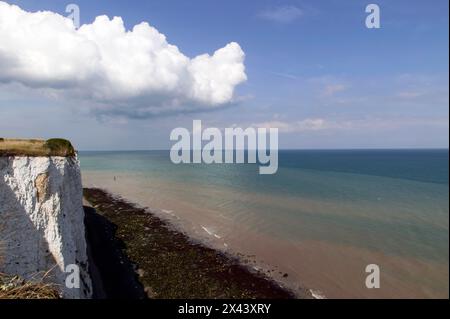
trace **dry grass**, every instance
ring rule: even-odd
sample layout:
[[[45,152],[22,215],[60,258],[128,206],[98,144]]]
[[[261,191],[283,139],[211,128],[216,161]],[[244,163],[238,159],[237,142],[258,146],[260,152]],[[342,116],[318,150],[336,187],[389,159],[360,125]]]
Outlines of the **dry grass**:
[[[54,284],[45,283],[41,280],[36,282],[32,281],[26,281],[21,278],[17,276],[8,276],[0,273],[0,299],[59,299],[60,297],[59,293]]]
[[[70,142],[66,140],[62,139],[52,139],[48,140],[34,139],[6,139],[0,138],[0,156],[62,156],[66,157],[71,156],[75,156],[75,151]]]
[[[45,283],[44,280],[47,277],[48,273],[41,275],[35,275],[32,280],[26,281],[18,276],[13,276],[0,273],[0,299],[56,299],[60,298],[59,292],[54,284]],[[3,261],[2,257],[5,253],[5,236],[1,236],[0,241],[0,266]],[[4,226],[0,219],[0,234],[3,235]]]

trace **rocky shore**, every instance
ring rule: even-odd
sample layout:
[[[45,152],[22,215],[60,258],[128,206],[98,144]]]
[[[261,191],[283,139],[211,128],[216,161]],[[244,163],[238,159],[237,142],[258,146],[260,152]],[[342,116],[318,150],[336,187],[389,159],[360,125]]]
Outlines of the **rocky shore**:
[[[96,269],[91,269],[94,285],[94,298],[243,298],[270,298],[274,299],[305,298],[310,297],[306,291],[303,296],[299,296],[275,282],[263,273],[254,271],[243,265],[238,259],[193,241],[187,236],[145,209],[114,196],[100,189],[92,188],[84,188],[84,197],[93,207],[85,207],[88,244],[88,250]]]

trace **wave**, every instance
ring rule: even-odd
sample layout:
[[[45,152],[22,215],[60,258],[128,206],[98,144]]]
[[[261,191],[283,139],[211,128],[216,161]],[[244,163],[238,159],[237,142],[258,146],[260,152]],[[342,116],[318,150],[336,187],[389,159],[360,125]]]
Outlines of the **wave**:
[[[218,235],[206,227],[201,225],[200,225],[202,229],[206,232],[211,236],[213,236],[218,239],[221,239],[221,236]]]
[[[326,297],[322,292],[317,290],[309,289],[309,291],[314,299],[326,299]]]

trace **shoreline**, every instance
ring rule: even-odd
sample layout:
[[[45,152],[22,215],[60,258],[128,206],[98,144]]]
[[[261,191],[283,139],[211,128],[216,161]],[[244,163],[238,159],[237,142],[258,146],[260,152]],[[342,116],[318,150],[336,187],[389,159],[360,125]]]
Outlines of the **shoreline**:
[[[248,298],[275,299],[314,298],[307,289],[295,293],[282,285],[263,272],[252,269],[237,258],[226,253],[209,247],[204,244],[194,240],[184,233],[178,230],[171,224],[145,209],[131,203],[124,199],[98,188],[84,188],[84,197],[92,205],[96,212],[87,212],[88,234],[90,248],[98,275],[103,283],[111,286],[102,288],[101,296],[115,295],[119,290],[128,289],[131,298],[191,298],[232,298],[237,299]],[[113,263],[119,268],[115,269],[124,276],[132,279],[129,285],[120,289],[120,275],[118,286],[113,288],[116,277],[112,276],[110,268]],[[113,259],[105,253],[105,249],[117,257]],[[106,237],[98,239],[100,232],[107,232]],[[126,294],[121,295],[126,298]]]

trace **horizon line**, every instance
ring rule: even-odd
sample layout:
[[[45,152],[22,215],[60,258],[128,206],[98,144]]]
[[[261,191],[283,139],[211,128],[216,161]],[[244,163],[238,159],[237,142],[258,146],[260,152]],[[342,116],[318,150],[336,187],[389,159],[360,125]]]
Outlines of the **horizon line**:
[[[449,148],[441,147],[399,147],[393,148],[395,147],[379,148],[369,148],[371,147],[366,148],[362,147],[363,148],[281,148],[277,151],[346,151],[369,150],[379,151],[386,150],[444,150],[449,151]],[[152,151],[170,151],[170,149],[107,149],[103,150],[87,149],[81,149],[76,152],[129,152]],[[222,149],[219,151],[241,151],[241,149]],[[244,149],[244,151],[248,151],[248,149]],[[201,150],[195,150],[198,151],[203,151]],[[194,151],[193,149],[189,151]],[[257,151],[257,149],[254,150]]]

